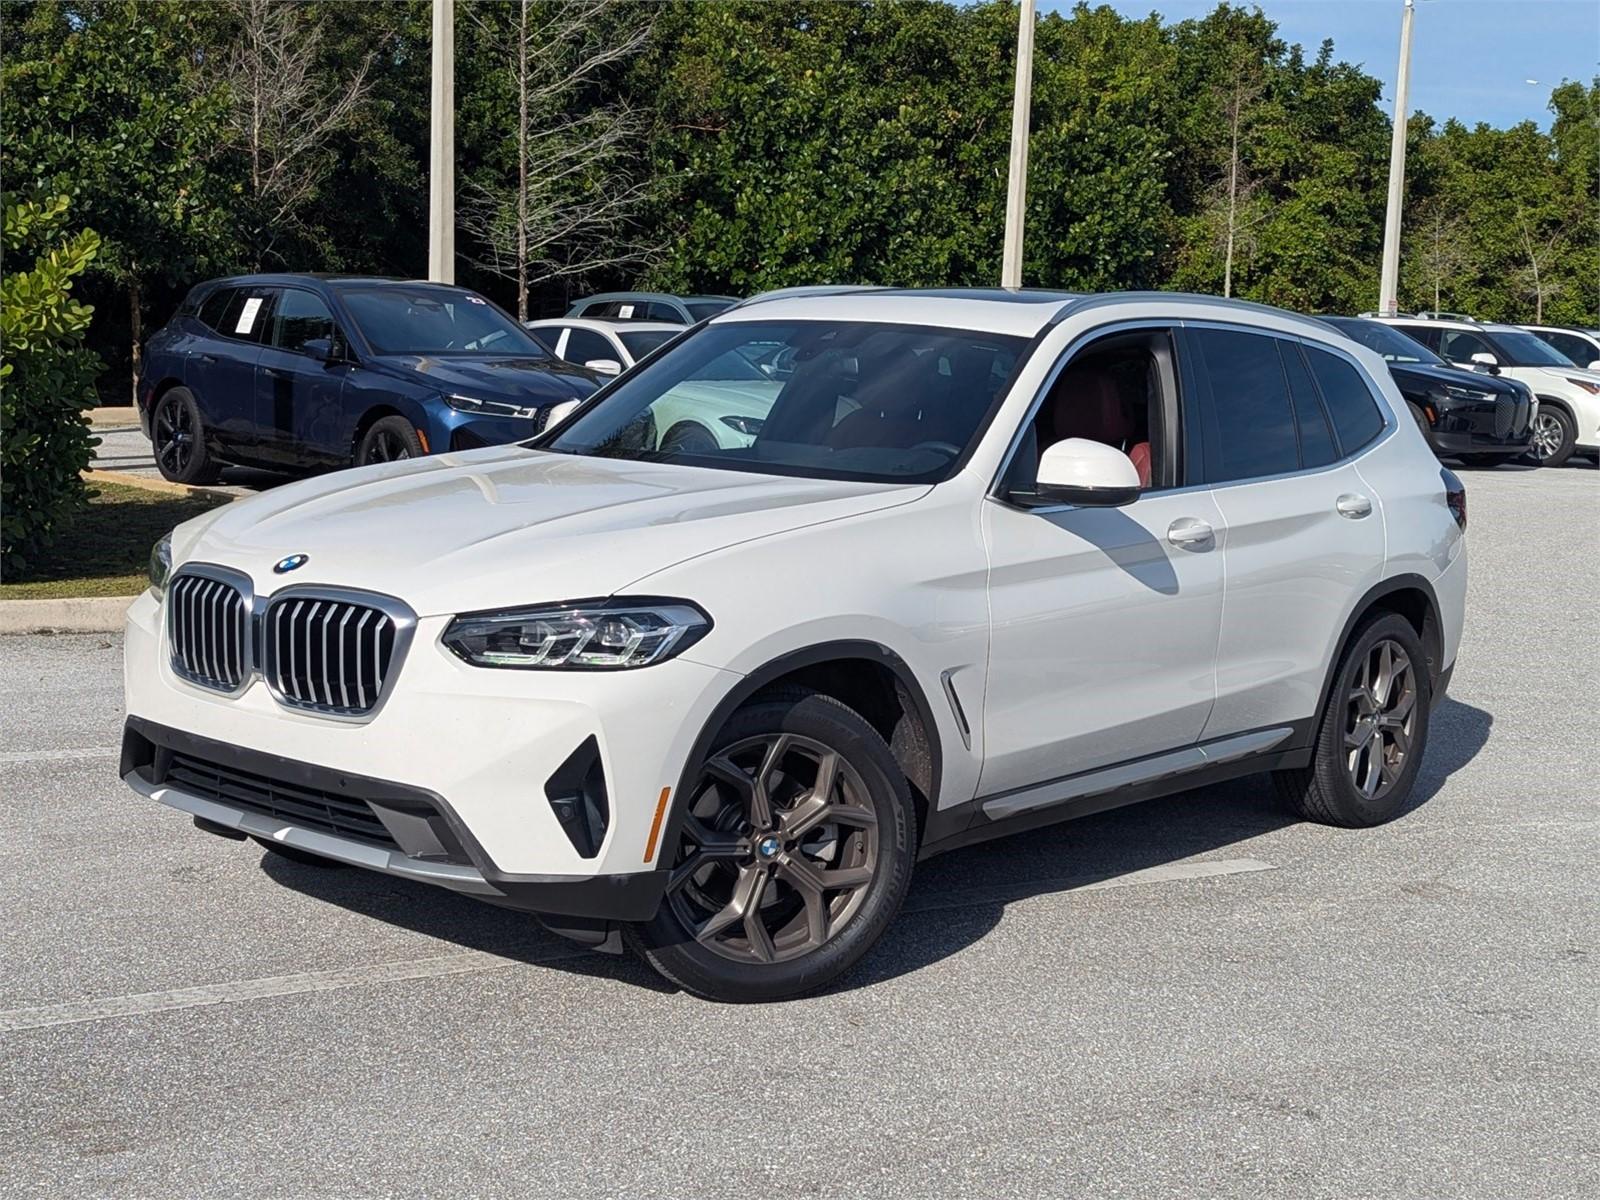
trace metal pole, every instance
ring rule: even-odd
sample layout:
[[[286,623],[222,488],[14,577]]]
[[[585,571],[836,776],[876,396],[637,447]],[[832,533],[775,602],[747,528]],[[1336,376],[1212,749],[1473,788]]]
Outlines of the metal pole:
[[[436,282],[454,283],[454,240],[455,206],[453,134],[454,130],[453,83],[454,79],[453,24],[454,0],[432,0],[432,72],[429,194],[429,252],[428,277]]]
[[[1394,315],[1397,310],[1398,279],[1407,132],[1409,67],[1414,4],[1414,0],[1405,0],[1401,31],[1399,67],[1397,78],[1380,287],[1379,312],[1385,315]]]
[[[1031,114],[1031,90],[1035,13],[1035,0],[1022,0],[1020,6],[1014,98],[1001,286],[1011,288],[1021,287],[1029,130]]]

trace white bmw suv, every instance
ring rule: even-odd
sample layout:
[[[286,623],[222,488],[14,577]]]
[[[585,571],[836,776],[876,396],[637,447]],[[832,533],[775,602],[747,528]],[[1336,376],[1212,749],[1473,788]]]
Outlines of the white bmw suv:
[[[182,525],[153,557],[152,586],[127,617],[124,778],[139,792],[192,815],[199,827],[306,861],[353,864],[534,912],[553,929],[606,950],[627,941],[682,987],[723,1000],[775,999],[824,986],[864,955],[896,916],[918,861],[965,844],[1252,772],[1271,771],[1285,800],[1309,819],[1360,827],[1405,811],[1461,635],[1466,584],[1466,495],[1433,457],[1378,357],[1319,322],[1260,306],[1182,295],[841,289],[762,297],[721,313],[601,391],[535,442],[378,465],[288,485]],[[747,444],[664,450],[658,412],[734,355],[764,362],[777,352],[793,367]]]

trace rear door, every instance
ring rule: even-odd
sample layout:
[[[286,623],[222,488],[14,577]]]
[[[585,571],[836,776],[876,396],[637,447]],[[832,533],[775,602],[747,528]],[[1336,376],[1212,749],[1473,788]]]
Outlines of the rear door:
[[[270,314],[273,289],[265,286],[244,285],[227,288],[207,299],[199,315],[210,334],[195,345],[186,365],[185,383],[196,396],[204,424],[227,457],[258,459],[260,441],[255,419],[255,375]]]
[[[280,290],[269,323],[269,336],[260,356],[256,378],[255,419],[265,454],[287,466],[343,464],[350,460],[355,428],[355,415],[346,412],[341,400],[349,369],[345,363],[332,363],[306,350],[306,343],[321,339],[345,341],[339,336],[335,318],[323,298],[307,288],[287,287]]]
[[[1289,338],[1219,326],[1199,326],[1184,331],[1199,382],[1205,477],[1228,529],[1223,565],[1227,582],[1217,661],[1217,699],[1203,736],[1207,739],[1287,726],[1312,718],[1336,642],[1353,601],[1381,578],[1386,552],[1384,525],[1378,497],[1361,476],[1353,456],[1392,428],[1372,399],[1373,386],[1351,358]]]

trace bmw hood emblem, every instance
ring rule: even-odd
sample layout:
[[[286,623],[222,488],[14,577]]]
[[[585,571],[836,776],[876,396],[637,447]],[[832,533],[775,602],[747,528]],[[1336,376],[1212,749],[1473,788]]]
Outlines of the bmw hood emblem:
[[[302,553],[287,556],[275,563],[272,569],[277,574],[285,574],[301,568],[309,560],[309,555]]]

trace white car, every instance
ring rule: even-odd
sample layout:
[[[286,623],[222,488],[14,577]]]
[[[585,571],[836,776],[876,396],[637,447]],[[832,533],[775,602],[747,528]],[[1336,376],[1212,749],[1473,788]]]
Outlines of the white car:
[[[128,611],[123,776],[136,791],[193,816],[200,828],[307,861],[352,864],[535,912],[552,928],[605,950],[629,941],[663,974],[701,995],[738,1001],[793,996],[833,981],[885,934],[920,860],[969,843],[1253,772],[1272,771],[1286,803],[1313,820],[1364,827],[1405,812],[1457,653],[1466,593],[1466,493],[1435,460],[1379,357],[1319,322],[1262,306],[1180,295],[855,289],[764,297],[724,312],[579,406],[534,442],[433,456],[296,481],[182,524],[153,555],[152,586]],[[666,452],[630,434],[729,352],[768,362],[777,343],[788,373],[757,434],[742,446]]]
[[[624,325],[599,320],[579,318],[558,318],[523,322],[524,326],[538,342],[558,358],[584,366],[602,375],[616,376],[681,332],[687,326],[662,322],[634,322]]]
[[[1600,370],[1600,330],[1586,330],[1573,328],[1527,325],[1521,327],[1551,346],[1574,364],[1590,370]]]
[[[1562,466],[1575,452],[1600,453],[1600,372],[1574,366],[1567,357],[1530,332],[1516,326],[1478,322],[1473,320],[1400,316],[1373,318],[1395,326],[1454,365],[1505,376],[1529,385],[1539,405],[1531,421],[1533,454],[1543,466]]]

